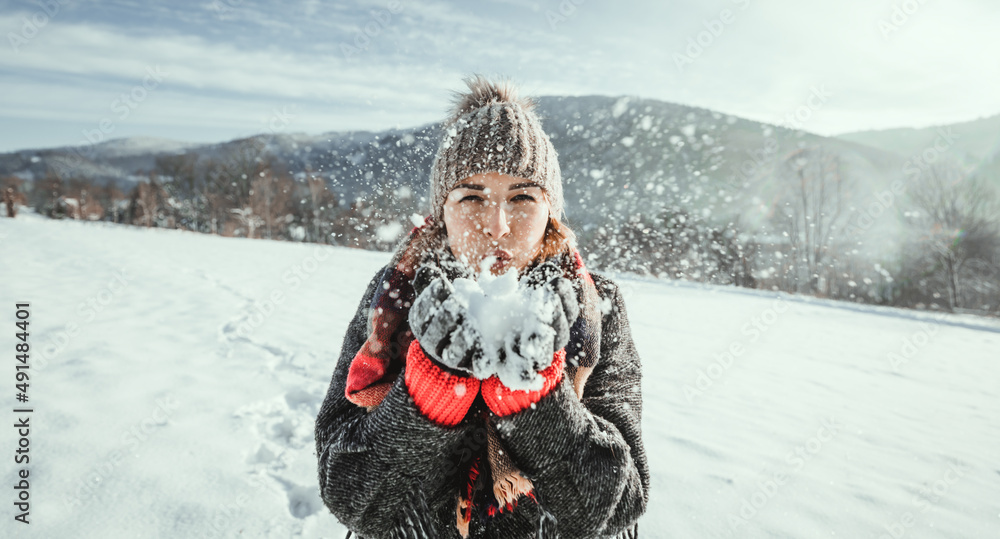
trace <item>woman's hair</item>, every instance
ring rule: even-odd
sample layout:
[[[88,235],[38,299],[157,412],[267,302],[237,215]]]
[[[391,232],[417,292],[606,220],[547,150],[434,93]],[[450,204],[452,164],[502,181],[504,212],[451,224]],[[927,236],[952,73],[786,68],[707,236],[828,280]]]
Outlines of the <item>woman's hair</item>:
[[[542,248],[539,255],[533,262],[541,262],[551,257],[570,252],[576,248],[576,235],[566,224],[561,222],[554,217],[550,216],[544,234]]]

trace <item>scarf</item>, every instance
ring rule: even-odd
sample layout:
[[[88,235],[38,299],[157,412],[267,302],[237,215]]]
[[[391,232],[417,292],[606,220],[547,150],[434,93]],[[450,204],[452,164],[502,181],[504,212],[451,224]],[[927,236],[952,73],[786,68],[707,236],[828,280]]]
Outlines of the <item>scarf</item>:
[[[401,243],[377,286],[369,311],[369,336],[353,359],[349,369],[345,393],[349,401],[370,411],[381,403],[404,366],[406,351],[414,338],[408,323],[408,312],[415,298],[412,282],[416,269],[425,264],[436,264],[451,281],[459,277],[473,278],[471,270],[457,259],[446,244],[446,234],[432,219],[428,218],[423,226],[415,227]],[[573,281],[580,307],[580,315],[570,330],[570,339],[566,347],[566,367],[564,373],[572,382],[576,398],[582,398],[584,386],[598,359],[600,348],[600,326],[602,316],[595,284],[576,248],[569,246],[556,256],[565,276]],[[486,458],[493,484],[486,492],[493,495],[477,498],[486,516],[513,509],[521,495],[526,495],[536,500],[531,480],[525,478],[505,449],[485,410],[480,417],[485,422],[487,435]],[[456,526],[463,537],[467,537],[477,488],[483,481],[478,455],[472,462],[464,489],[459,490],[456,508]]]

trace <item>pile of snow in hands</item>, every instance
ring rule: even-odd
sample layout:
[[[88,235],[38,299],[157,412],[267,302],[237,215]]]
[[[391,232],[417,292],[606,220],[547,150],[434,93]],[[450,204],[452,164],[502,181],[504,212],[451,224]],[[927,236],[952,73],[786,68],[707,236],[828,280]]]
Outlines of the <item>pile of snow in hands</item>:
[[[467,321],[460,330],[473,333],[464,335],[468,342],[479,340],[484,353],[473,361],[472,375],[483,380],[495,374],[503,384],[514,390],[539,390],[545,380],[537,373],[551,364],[556,333],[551,326],[557,309],[561,309],[561,300],[555,292],[545,287],[536,288],[528,285],[525,279],[518,280],[517,270],[513,269],[495,277],[488,271],[481,271],[475,280],[461,277],[454,281],[454,298],[465,311]],[[453,364],[450,358],[442,358],[446,363]]]

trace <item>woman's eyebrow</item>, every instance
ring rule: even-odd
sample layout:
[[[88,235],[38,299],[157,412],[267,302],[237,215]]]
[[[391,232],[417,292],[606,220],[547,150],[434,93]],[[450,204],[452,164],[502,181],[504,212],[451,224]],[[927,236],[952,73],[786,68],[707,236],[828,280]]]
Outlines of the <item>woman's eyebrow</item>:
[[[541,189],[540,185],[534,182],[524,182],[520,183],[514,184],[507,189],[509,190],[515,190],[525,188],[536,187]],[[455,186],[455,188],[463,188],[472,190],[483,191],[485,190],[485,186],[476,184],[463,183]]]
[[[522,188],[535,187],[542,188],[539,184],[532,182],[527,182],[525,183],[520,183],[514,184],[509,187],[509,190],[521,189]]]

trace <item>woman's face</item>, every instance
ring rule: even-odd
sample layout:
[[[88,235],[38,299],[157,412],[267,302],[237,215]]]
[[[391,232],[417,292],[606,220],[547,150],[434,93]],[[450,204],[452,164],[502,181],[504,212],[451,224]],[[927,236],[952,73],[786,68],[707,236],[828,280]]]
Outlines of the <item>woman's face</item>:
[[[542,188],[529,180],[491,172],[468,177],[458,183],[448,195],[444,207],[444,221],[451,250],[462,261],[480,271],[484,269],[483,263],[495,276],[513,268],[522,271],[541,251],[544,235],[550,212],[550,205]]]

